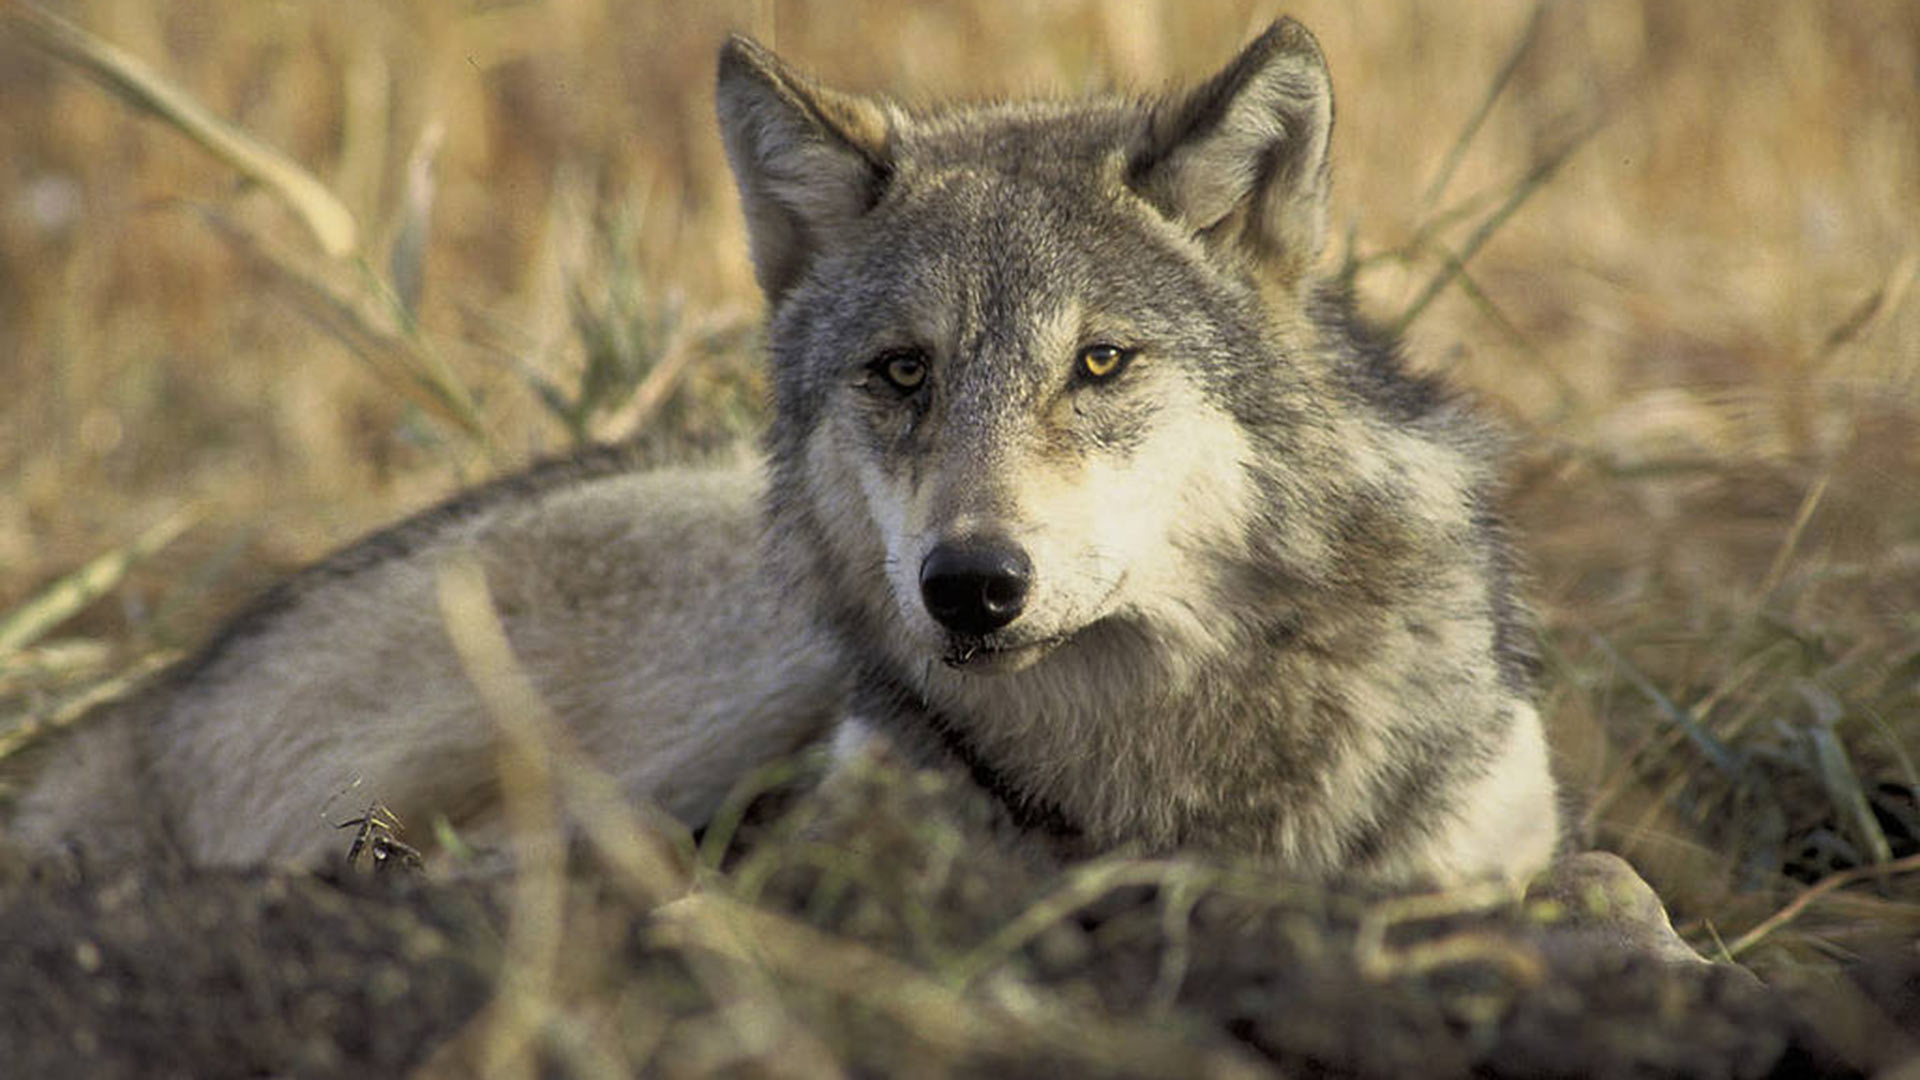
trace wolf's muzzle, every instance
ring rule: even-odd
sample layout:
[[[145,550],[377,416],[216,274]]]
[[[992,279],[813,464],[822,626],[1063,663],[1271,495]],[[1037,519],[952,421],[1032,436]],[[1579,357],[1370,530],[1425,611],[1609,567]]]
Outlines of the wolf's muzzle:
[[[937,544],[922,562],[919,578],[924,606],[935,620],[952,632],[978,637],[1013,622],[1023,611],[1031,579],[1031,562],[1022,548],[1003,537],[979,536]]]

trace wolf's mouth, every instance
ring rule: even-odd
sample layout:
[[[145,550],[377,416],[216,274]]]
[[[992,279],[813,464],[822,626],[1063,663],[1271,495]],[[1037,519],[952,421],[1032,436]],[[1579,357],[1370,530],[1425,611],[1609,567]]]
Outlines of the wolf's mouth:
[[[947,648],[940,660],[950,668],[985,674],[1019,670],[1031,665],[1068,638],[1064,635],[1023,642],[997,642],[977,637],[964,637],[956,635],[949,639]]]

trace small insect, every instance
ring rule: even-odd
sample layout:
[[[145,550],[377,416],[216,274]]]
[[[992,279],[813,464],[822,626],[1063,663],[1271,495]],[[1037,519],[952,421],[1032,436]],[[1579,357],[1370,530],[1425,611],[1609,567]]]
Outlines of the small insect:
[[[346,855],[345,862],[350,869],[382,873],[395,868],[418,871],[424,869],[424,858],[419,850],[397,839],[397,834],[405,827],[397,815],[378,800],[369,803],[362,815],[345,821],[328,823],[339,829],[354,828],[356,832]],[[335,799],[345,794],[344,790],[334,795]]]

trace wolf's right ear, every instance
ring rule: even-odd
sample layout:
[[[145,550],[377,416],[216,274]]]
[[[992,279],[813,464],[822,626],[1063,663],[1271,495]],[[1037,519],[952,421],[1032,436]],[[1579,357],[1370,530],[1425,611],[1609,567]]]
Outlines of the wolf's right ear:
[[[833,231],[868,211],[878,200],[890,175],[889,134],[895,119],[889,107],[869,99],[826,89],[804,77],[752,39],[737,34],[727,41],[719,55],[717,99],[722,138],[742,199],[756,276],[770,302],[777,302],[793,286]]]
[[[1191,91],[1167,99],[1154,108],[1128,167],[1133,189],[1167,216],[1214,246],[1246,257],[1283,281],[1297,284],[1320,255],[1326,231],[1332,104],[1330,82],[1323,56],[1311,33],[1294,20],[1279,19],[1220,73]]]

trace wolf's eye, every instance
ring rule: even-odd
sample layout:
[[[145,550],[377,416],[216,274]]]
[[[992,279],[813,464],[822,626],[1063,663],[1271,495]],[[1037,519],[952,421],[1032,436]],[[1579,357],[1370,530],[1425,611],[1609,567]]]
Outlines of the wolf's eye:
[[[904,395],[917,390],[924,382],[927,376],[928,364],[925,354],[917,349],[894,349],[883,352],[869,364],[869,369],[884,379],[895,390]]]
[[[1091,381],[1105,381],[1119,374],[1127,366],[1133,355],[1133,351],[1108,343],[1098,343],[1084,347],[1079,353],[1076,360],[1077,372]]]

